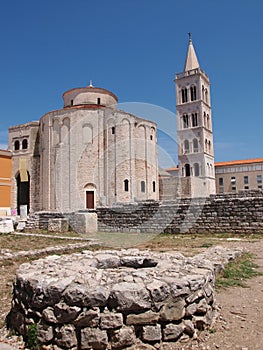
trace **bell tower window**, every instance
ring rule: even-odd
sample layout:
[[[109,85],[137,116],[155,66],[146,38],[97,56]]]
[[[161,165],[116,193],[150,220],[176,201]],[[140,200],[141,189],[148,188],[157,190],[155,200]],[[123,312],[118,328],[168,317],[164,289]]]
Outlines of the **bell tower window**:
[[[188,102],[188,95],[187,88],[182,88],[181,92],[182,96],[182,103],[184,103]]]
[[[196,99],[196,86],[191,86],[190,89],[191,101],[195,101]]]
[[[197,113],[192,113],[192,127],[197,127],[198,126],[198,122]]]
[[[189,118],[187,114],[184,114],[183,117],[183,128],[188,128],[189,126]]]

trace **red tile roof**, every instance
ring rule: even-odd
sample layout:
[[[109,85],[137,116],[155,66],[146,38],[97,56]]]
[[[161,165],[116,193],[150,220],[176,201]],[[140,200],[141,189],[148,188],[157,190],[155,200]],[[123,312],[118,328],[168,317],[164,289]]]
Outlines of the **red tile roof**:
[[[254,159],[238,160],[229,161],[223,162],[217,162],[215,163],[215,167],[223,166],[240,165],[246,164],[259,163],[263,163],[263,158],[256,158]]]

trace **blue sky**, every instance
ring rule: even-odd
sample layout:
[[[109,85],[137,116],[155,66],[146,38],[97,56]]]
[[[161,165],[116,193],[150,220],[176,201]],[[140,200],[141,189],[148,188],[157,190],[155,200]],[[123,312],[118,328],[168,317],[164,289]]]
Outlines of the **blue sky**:
[[[9,126],[36,120],[48,111],[62,108],[62,95],[64,91],[75,87],[88,86],[91,78],[96,86],[103,87],[112,91],[119,97],[119,102],[134,107],[134,103],[144,106],[142,116],[158,121],[160,131],[159,135],[160,147],[167,150],[168,155],[176,162],[175,121],[175,103],[174,74],[183,70],[188,41],[187,32],[192,32],[193,41],[201,67],[209,75],[211,83],[213,123],[216,161],[262,157],[262,134],[263,52],[263,0],[216,1],[212,0],[190,0],[186,1],[168,0],[105,0],[98,1],[88,0],[50,0],[42,1],[24,0],[9,0],[1,3],[0,24],[1,50],[0,61],[0,87],[1,97],[0,120],[0,146],[5,147],[7,140],[7,130]],[[163,112],[155,114],[159,109]],[[167,162],[167,166],[173,165]]]

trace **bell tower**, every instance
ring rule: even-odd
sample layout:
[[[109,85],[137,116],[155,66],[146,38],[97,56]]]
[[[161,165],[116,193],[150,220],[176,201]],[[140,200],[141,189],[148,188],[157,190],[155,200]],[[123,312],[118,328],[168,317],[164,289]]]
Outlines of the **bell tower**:
[[[209,78],[205,72],[200,68],[199,64],[192,41],[191,35],[189,32],[189,40],[187,54],[183,72],[176,75],[175,79],[176,91],[176,104],[177,126],[178,149],[179,174],[181,181],[181,193],[182,197],[205,197],[215,193],[214,149],[213,144],[212,119],[211,112],[210,85]]]

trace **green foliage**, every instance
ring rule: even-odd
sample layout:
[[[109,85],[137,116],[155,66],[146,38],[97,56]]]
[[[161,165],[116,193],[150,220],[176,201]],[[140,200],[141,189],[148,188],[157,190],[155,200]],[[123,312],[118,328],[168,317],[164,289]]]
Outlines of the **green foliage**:
[[[245,288],[247,286],[244,281],[250,278],[257,276],[262,275],[260,272],[256,271],[257,265],[253,261],[253,255],[245,252],[242,256],[233,262],[229,263],[220,275],[216,278],[216,287],[217,289],[221,288],[225,288],[235,286],[239,286]]]
[[[37,337],[38,337],[37,325],[35,323],[28,325],[27,340],[27,345],[30,350],[39,350],[40,348]]]

